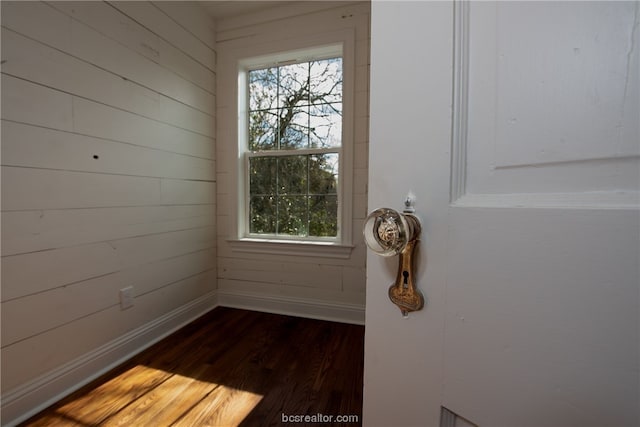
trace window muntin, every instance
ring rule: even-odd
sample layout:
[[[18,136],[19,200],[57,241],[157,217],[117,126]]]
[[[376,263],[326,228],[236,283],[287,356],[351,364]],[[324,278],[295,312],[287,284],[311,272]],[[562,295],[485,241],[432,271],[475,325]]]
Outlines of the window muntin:
[[[246,228],[249,237],[271,237],[310,240],[339,240],[340,218],[340,161],[342,145],[342,57],[331,57],[249,70],[246,74],[248,93],[246,169],[247,173]]]

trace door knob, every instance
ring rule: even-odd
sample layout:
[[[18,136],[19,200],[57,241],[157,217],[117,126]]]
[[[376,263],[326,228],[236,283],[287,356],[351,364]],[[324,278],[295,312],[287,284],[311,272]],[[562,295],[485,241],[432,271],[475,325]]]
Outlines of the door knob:
[[[403,316],[407,317],[409,312],[421,310],[424,305],[424,298],[421,292],[417,289],[414,278],[414,256],[421,231],[421,225],[418,217],[414,215],[411,202],[408,198],[405,210],[401,213],[389,208],[379,208],[370,213],[364,223],[363,233],[367,246],[376,254],[385,257],[399,255],[399,264],[395,283],[390,286],[388,293],[390,300],[399,307]]]

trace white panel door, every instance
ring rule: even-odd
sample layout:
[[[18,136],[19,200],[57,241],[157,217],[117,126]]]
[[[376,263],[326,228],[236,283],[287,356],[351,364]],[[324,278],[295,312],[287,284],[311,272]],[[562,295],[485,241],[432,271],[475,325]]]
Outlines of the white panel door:
[[[416,209],[424,225],[417,281],[427,300],[424,310],[404,319],[385,294],[395,275],[394,261],[368,254],[368,275],[365,354],[364,425],[438,426],[442,406],[479,426],[557,427],[580,426],[636,426],[640,424],[640,133],[639,2],[374,2],[372,13],[371,106],[369,210],[384,206],[399,209],[408,191],[416,195]]]

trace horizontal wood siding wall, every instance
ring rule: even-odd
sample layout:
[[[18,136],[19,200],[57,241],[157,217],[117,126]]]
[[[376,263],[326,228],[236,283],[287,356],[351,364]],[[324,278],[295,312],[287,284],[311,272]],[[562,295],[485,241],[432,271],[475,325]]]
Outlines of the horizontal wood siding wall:
[[[215,114],[216,61],[214,24],[196,3],[160,2],[2,2],[2,396],[72,361],[205,296],[216,293],[216,237]],[[119,304],[119,289],[133,285],[134,306],[123,311]]]
[[[227,19],[218,23],[217,44],[219,53],[218,76],[218,143],[216,147],[219,162],[217,170],[218,234],[218,280],[220,304],[257,309],[262,309],[289,314],[357,322],[364,322],[366,250],[360,230],[367,213],[369,82],[369,19],[370,7],[369,3],[311,2],[298,2],[258,14]],[[287,39],[346,30],[355,31],[355,92],[353,168],[353,216],[346,219],[352,223],[354,249],[348,259],[341,259],[240,252],[233,250],[227,239],[237,238],[233,218],[237,213],[234,193],[235,189],[236,141],[233,127],[237,125],[234,96],[237,79],[231,59],[254,44],[260,44],[271,50]]]

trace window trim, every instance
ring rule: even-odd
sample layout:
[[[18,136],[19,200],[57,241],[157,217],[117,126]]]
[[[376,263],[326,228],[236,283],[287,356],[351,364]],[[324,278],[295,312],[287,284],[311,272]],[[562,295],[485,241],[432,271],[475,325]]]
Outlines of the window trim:
[[[354,246],[335,243],[333,242],[290,240],[242,238],[243,239],[226,239],[233,251],[238,252],[257,253],[281,255],[292,256],[300,256],[319,257],[341,259],[349,259]]]
[[[233,228],[227,240],[233,251],[306,256],[324,256],[334,258],[349,258],[352,250],[352,224],[353,220],[352,209],[354,129],[355,67],[355,32],[351,30],[343,30],[324,35],[287,41],[278,44],[280,49],[273,51],[262,46],[256,46],[237,53],[235,62],[237,79],[235,105],[237,115],[236,140],[235,192],[230,195],[231,208],[236,211],[231,218]],[[260,236],[248,233],[247,199],[248,187],[246,168],[248,161],[246,146],[248,138],[246,125],[248,105],[247,71],[277,65],[294,59],[299,62],[336,57],[341,55],[343,64],[342,135],[342,145],[338,149],[332,148],[333,152],[339,151],[340,159],[339,177],[340,181],[339,195],[338,238],[299,238],[295,236]]]

